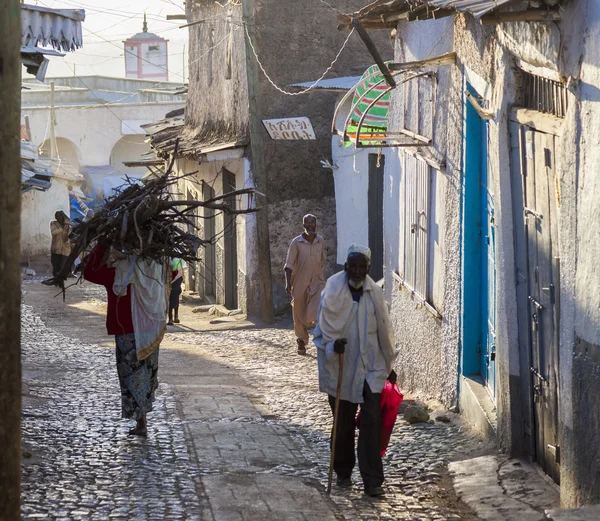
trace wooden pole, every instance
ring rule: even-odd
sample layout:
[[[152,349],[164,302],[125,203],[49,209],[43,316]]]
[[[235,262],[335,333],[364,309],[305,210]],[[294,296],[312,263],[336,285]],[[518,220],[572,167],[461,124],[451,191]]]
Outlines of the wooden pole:
[[[528,21],[526,22],[537,21],[561,21],[561,13],[559,9],[554,10],[538,9],[536,10],[530,10],[514,12],[510,12],[494,13],[482,16],[480,19],[481,24],[493,24],[509,22]]]
[[[380,55],[374,43],[359,21],[355,17],[352,20],[352,25],[356,30],[374,59],[386,81],[391,88],[396,88],[396,83]]]
[[[20,519],[21,439],[21,375],[20,352],[20,218],[21,205],[20,184],[20,87],[21,74],[20,53],[20,0],[4,0],[0,5],[0,112],[3,116],[0,131],[0,218],[0,279],[2,283],[2,297],[0,301],[0,351],[1,355],[0,372],[0,521],[10,521]]]
[[[50,81],[50,132],[51,148],[51,152],[50,156],[52,160],[57,158],[57,148],[55,130],[55,86],[54,81]]]
[[[334,414],[332,434],[331,447],[330,462],[328,475],[327,494],[331,493],[334,466],[336,442],[337,428],[339,413],[339,404],[340,400],[342,379],[343,375],[344,353],[339,354],[339,366],[338,377],[334,409]]]
[[[456,64],[456,52],[451,52],[439,56],[417,61],[398,63],[389,63],[388,66],[389,70],[394,71],[415,70],[430,67],[444,65]]]
[[[258,261],[257,272],[259,284],[260,314],[262,321],[269,323],[274,322],[272,291],[271,264],[268,212],[268,184],[264,161],[263,127],[261,121],[258,100],[258,66],[249,43],[246,39],[250,38],[256,47],[254,8],[254,0],[242,0],[243,21],[246,25],[247,32],[245,44],[246,66],[248,93],[249,121],[251,156],[251,167],[256,191],[264,195],[263,201],[258,200],[257,205],[261,208],[256,215]]]

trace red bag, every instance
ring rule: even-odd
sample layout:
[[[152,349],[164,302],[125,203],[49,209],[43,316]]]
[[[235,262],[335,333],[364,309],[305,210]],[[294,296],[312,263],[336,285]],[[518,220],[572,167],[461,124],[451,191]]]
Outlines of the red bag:
[[[398,413],[398,409],[403,400],[404,396],[400,391],[396,383],[392,383],[386,379],[385,385],[382,391],[380,404],[381,410],[382,427],[381,446],[381,456],[385,455]],[[356,426],[360,428],[360,410],[356,417]]]
[[[382,456],[385,454],[398,413],[398,409],[403,399],[403,395],[400,391],[396,383],[391,383],[387,379],[382,393],[380,405],[381,405],[382,430],[381,451]]]

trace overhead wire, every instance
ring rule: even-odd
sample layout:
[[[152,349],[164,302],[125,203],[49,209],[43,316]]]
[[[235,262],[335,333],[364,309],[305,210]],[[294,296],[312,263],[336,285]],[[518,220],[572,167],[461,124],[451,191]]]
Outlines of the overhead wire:
[[[333,67],[338,60],[349,41],[355,30],[354,27],[349,33],[341,48],[339,50],[330,65],[316,81],[308,87],[298,92],[290,92],[283,89],[274,82],[268,74],[259,57],[252,41],[246,24],[244,24],[245,32],[248,41],[254,56],[264,76],[275,89],[284,95],[293,96],[298,96],[306,93],[314,89],[317,85],[327,74]]]

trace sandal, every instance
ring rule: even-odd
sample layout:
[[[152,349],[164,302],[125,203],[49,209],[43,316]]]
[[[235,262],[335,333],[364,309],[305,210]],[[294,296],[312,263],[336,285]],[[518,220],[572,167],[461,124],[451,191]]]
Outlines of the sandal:
[[[306,347],[305,343],[301,339],[297,339],[297,353],[300,355],[306,355]]]
[[[133,436],[147,437],[147,429],[145,428],[139,429],[141,428],[135,427],[128,431],[128,435]]]

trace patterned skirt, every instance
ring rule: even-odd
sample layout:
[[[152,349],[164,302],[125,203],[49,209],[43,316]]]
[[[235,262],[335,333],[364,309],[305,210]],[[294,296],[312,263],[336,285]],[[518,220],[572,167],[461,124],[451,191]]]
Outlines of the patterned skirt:
[[[135,338],[135,334],[115,335],[116,345],[116,359],[117,369],[121,391],[122,409],[122,417],[138,420],[145,414],[152,410],[152,403],[155,399],[154,394],[158,386],[158,348],[150,355],[142,361],[137,359]]]

